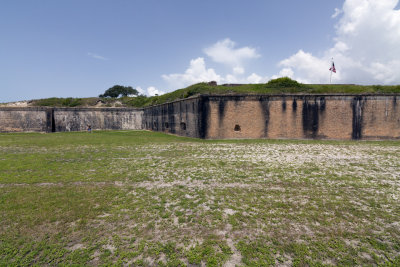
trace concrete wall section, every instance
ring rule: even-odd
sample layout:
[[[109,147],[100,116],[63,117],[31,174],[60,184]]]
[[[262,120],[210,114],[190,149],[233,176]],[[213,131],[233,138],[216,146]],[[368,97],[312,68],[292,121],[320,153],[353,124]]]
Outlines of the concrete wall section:
[[[147,130],[158,131],[190,137],[205,138],[204,129],[206,126],[202,119],[207,113],[207,97],[197,97],[150,107],[144,109],[142,124],[142,128]]]
[[[52,128],[52,109],[42,108],[14,108],[0,107],[0,132],[51,132]]]
[[[139,109],[115,108],[0,108],[0,132],[52,132],[75,131],[81,131],[86,130],[88,125],[91,125],[92,129],[97,130],[133,130],[142,129],[142,124],[143,110]]]
[[[116,108],[54,108],[54,118],[55,130],[56,132],[69,131],[81,131],[86,130],[88,125],[91,125],[93,130],[137,130],[142,129],[142,120],[143,110],[138,109]]]

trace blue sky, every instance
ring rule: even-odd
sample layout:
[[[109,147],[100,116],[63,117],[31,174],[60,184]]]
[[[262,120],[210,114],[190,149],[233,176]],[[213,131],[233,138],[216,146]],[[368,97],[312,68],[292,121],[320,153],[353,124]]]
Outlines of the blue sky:
[[[282,76],[288,76],[303,82],[318,83],[329,83],[330,58],[334,57],[337,73],[333,75],[333,82],[340,83],[383,84],[400,84],[400,17],[397,0],[309,0],[305,1],[291,0],[248,1],[230,0],[168,0],[121,0],[109,1],[97,0],[39,1],[3,0],[0,5],[0,102],[4,102],[52,97],[82,97],[97,96],[113,85],[118,84],[138,88],[146,94],[169,92],[199,81],[216,80],[220,83],[246,82],[256,83]]]

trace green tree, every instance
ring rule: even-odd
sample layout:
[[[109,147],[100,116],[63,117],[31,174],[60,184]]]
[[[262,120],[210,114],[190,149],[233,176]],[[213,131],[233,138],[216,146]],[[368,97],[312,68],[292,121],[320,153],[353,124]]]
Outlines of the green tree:
[[[104,92],[105,93],[98,96],[101,97],[109,97],[116,98],[120,96],[137,95],[138,95],[139,92],[135,89],[130,86],[128,86],[114,85],[114,86],[108,89]]]

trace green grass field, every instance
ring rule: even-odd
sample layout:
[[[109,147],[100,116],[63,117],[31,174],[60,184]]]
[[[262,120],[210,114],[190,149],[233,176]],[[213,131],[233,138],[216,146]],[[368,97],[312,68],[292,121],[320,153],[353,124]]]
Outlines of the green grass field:
[[[366,142],[279,140],[234,140],[216,141],[191,139],[144,131],[103,131],[90,134],[85,132],[42,134],[33,133],[13,134],[0,134],[0,266],[21,265],[69,265],[206,266],[257,266],[280,265],[286,266],[373,265],[400,266],[400,141]]]

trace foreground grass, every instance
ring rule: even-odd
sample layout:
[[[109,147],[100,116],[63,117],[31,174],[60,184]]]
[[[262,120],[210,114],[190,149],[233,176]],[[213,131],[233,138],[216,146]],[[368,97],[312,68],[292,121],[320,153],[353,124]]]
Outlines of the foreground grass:
[[[241,265],[254,266],[277,265],[384,265],[398,266],[400,262],[400,142],[360,142],[263,140],[207,141],[141,131],[117,132],[34,134],[0,134],[0,265],[91,265],[108,264],[144,266],[152,265],[167,266],[189,265],[228,266]]]

